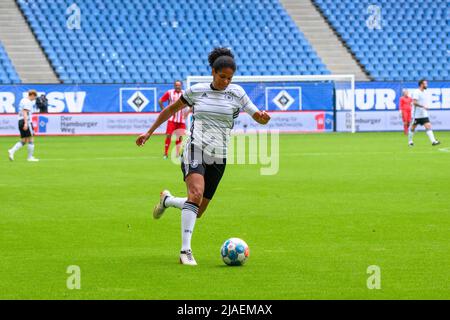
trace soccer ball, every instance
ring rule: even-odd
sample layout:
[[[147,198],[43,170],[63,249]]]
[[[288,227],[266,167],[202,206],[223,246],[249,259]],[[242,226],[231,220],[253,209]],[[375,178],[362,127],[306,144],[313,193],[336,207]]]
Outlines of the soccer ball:
[[[236,266],[243,265],[249,257],[249,248],[246,242],[241,239],[237,238],[230,238],[224,242],[221,248],[221,255],[223,260],[225,264],[232,266]]]

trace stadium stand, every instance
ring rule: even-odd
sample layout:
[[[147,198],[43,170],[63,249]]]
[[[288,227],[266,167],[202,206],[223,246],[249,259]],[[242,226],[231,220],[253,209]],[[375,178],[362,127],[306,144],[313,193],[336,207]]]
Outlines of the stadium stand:
[[[350,0],[313,0],[316,5],[334,29],[342,38],[360,62],[375,80],[386,81],[397,81],[412,80],[424,77],[430,80],[443,80],[449,78],[450,46],[447,38],[450,32],[450,28],[448,12],[448,0],[427,0],[423,1],[407,0],[392,1],[388,0],[379,0],[375,1],[367,0],[356,1]],[[376,5],[381,9],[380,22],[380,28],[369,28],[366,23],[371,14],[368,10],[370,5]]]
[[[50,2],[43,0],[16,0],[59,77],[64,83],[145,83],[149,82],[162,83],[171,82],[175,79],[184,79],[188,75],[206,75],[210,73],[207,63],[207,54],[215,46],[229,46],[237,57],[238,75],[330,74],[325,66],[285,10],[277,0],[262,0],[257,2],[250,0],[232,0],[225,3],[211,0],[204,1],[112,0],[79,0],[75,3],[81,8],[81,28],[72,30],[66,27],[67,16],[66,9],[74,2],[70,0],[58,0]]]
[[[2,84],[19,83],[21,82],[19,77],[16,71],[9,58],[4,49],[2,44],[0,42],[0,83]]]

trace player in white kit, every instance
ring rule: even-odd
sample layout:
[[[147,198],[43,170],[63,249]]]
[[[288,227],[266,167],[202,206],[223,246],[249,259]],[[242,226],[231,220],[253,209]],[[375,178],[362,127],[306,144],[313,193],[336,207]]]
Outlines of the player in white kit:
[[[241,110],[245,111],[257,122],[261,124],[267,124],[270,119],[269,114],[264,111],[259,111],[246,94],[242,87],[231,83],[236,67],[233,54],[226,48],[215,48],[208,56],[209,63],[212,69],[213,83],[199,83],[186,90],[180,99],[163,110],[148,132],[139,136],[136,141],[137,146],[143,146],[156,129],[172,115],[187,105],[192,107],[193,118],[190,130],[191,134],[188,139],[183,154],[183,159],[181,167],[187,188],[187,197],[181,198],[174,197],[165,189],[161,194],[159,203],[154,208],[153,215],[155,219],[160,218],[167,207],[174,207],[182,210],[182,246],[180,254],[180,263],[187,265],[196,265],[191,248],[191,240],[195,222],[205,211],[216,190],[224,172],[226,164],[227,146],[234,123],[234,119],[238,117]]]
[[[432,131],[428,113],[429,107],[429,97],[426,91],[428,85],[427,80],[421,79],[418,84],[420,88],[414,92],[412,97],[413,101],[414,110],[413,111],[413,119],[412,124],[409,131],[408,138],[408,142],[410,146],[414,146],[413,138],[415,130],[418,125],[424,126],[427,134],[433,146],[440,144],[440,141],[436,140]]]
[[[34,90],[30,90],[27,97],[23,98],[20,102],[19,107],[18,120],[18,126],[20,133],[21,137],[21,141],[17,142],[12,148],[8,150],[8,155],[10,160],[14,162],[14,154],[26,144],[28,144],[28,156],[27,160],[33,162],[40,161],[33,156],[34,150],[34,138],[33,140],[34,132],[32,122],[32,115],[37,95],[37,92]]]

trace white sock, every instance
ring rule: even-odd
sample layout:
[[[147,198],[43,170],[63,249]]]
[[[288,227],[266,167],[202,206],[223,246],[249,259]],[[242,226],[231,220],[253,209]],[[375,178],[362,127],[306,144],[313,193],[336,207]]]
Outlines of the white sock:
[[[32,158],[33,157],[34,149],[34,143],[28,143],[28,158]]]
[[[194,203],[186,201],[182,209],[182,224],[181,222],[182,228],[182,246],[181,251],[191,250],[191,240],[195,224],[197,217],[199,207]]]
[[[172,207],[176,208],[183,209],[184,204],[187,200],[187,197],[181,198],[170,196],[169,196],[165,198],[164,205],[166,207]]]
[[[10,150],[11,150],[13,154],[24,146],[24,143],[21,141],[17,142]]]
[[[430,129],[428,130],[426,130],[426,132],[429,138],[432,143],[436,141],[434,135],[433,131]]]
[[[410,144],[411,143],[413,142],[414,131],[409,130],[408,139]]]

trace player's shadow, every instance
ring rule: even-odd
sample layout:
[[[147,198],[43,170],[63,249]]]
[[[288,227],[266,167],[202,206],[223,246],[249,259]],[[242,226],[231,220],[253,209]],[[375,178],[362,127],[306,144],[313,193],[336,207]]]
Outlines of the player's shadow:
[[[224,264],[219,265],[221,264],[217,265],[216,264],[215,268],[223,268],[238,269],[245,268],[245,263],[244,265],[232,266],[231,266]]]

